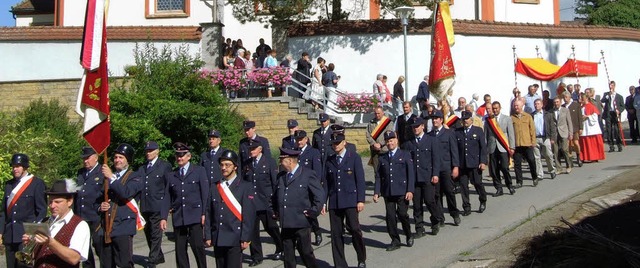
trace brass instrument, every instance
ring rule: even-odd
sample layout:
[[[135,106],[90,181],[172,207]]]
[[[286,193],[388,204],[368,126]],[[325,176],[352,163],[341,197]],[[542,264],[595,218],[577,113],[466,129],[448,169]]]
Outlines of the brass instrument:
[[[31,235],[28,243],[25,245],[21,251],[15,253],[15,256],[18,261],[31,267],[34,265],[34,252],[37,246],[37,244],[35,240],[35,235]]]

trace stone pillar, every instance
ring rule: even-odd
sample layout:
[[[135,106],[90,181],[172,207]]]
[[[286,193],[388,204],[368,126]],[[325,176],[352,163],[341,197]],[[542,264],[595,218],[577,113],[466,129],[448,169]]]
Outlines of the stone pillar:
[[[224,27],[223,23],[201,23],[202,30],[202,34],[200,42],[201,54],[201,58],[205,63],[204,68],[210,70],[219,68],[223,56],[222,45],[225,42],[222,39],[222,27]]]
[[[276,49],[278,53],[277,54],[277,59],[283,59],[289,51],[288,42],[288,26],[293,22],[289,21],[271,21],[272,33],[272,48]]]

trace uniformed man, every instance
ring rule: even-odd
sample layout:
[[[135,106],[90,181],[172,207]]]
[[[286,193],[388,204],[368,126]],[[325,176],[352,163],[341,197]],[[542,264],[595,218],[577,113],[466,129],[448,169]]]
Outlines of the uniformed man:
[[[456,129],[455,133],[459,152],[460,169],[459,172],[459,179],[461,186],[461,190],[463,205],[463,211],[462,215],[466,216],[470,215],[471,209],[469,193],[469,182],[474,185],[475,189],[479,196],[480,205],[478,212],[482,213],[486,208],[487,195],[482,180],[482,173],[486,168],[488,162],[485,135],[481,128],[473,125],[472,113],[467,111],[462,111],[461,116],[463,127]]]
[[[287,126],[289,135],[282,138],[282,143],[281,147],[294,150],[298,148],[297,145],[294,135],[295,131],[298,130],[298,124],[297,120],[293,119],[289,119],[288,121],[287,119]]]
[[[7,267],[12,268],[20,266],[15,257],[15,253],[20,251],[23,247],[22,237],[24,233],[23,222],[41,222],[47,214],[47,203],[45,195],[45,182],[28,172],[29,164],[29,157],[24,154],[18,153],[13,155],[10,162],[13,178],[4,183],[4,193],[0,215],[0,241],[5,247],[5,253]]]
[[[218,159],[222,175],[222,180],[217,182],[211,192],[210,204],[207,207],[207,222],[205,231],[206,245],[214,247],[214,253],[216,261],[216,267],[221,268],[238,268],[242,267],[242,251],[249,247],[250,242],[253,238],[254,228],[254,223],[256,214],[254,204],[254,192],[253,185],[249,182],[242,180],[237,172],[238,166],[238,157],[234,151],[227,150],[222,153]]]
[[[75,215],[80,217],[89,224],[91,242],[96,251],[96,255],[100,256],[102,241],[95,239],[98,237],[93,234],[100,224],[99,206],[102,201],[98,199],[102,194],[104,181],[102,177],[101,169],[98,164],[98,155],[92,147],[87,146],[83,148],[80,156],[83,161],[83,168],[78,169],[76,183],[82,187],[77,193],[73,203]],[[81,264],[85,267],[92,268],[96,266],[93,251],[89,248],[87,260]]]
[[[273,257],[276,260],[282,260],[282,242],[277,221],[272,217],[273,213],[269,211],[271,199],[275,188],[277,175],[277,168],[275,162],[270,155],[267,155],[262,152],[263,148],[260,140],[250,140],[248,144],[249,154],[249,158],[242,165],[244,169],[242,173],[245,181],[251,182],[253,185],[255,198],[254,202],[256,213],[256,219],[254,225],[254,236],[251,241],[250,250],[252,260],[249,265],[251,267],[261,264],[263,260],[263,254],[260,233],[260,224],[261,222],[265,230],[272,238],[276,247],[276,251]]]
[[[302,261],[306,267],[317,267],[316,259],[313,253],[313,249],[311,245],[310,233],[312,225],[311,222],[320,214],[325,198],[324,191],[317,174],[311,169],[301,165],[298,158],[302,151],[292,150],[286,148],[280,148],[280,161],[281,165],[285,170],[279,174],[275,193],[273,197],[272,208],[275,216],[280,222],[282,226],[282,234],[284,249],[284,266],[288,268],[296,268],[295,248],[297,247],[300,253]]]
[[[324,175],[323,168],[321,160],[321,153],[316,149],[309,146],[307,134],[305,130],[297,130],[294,134],[297,143],[298,149],[300,153],[297,158],[300,165],[315,172],[316,178],[320,181],[321,185],[325,185],[324,179]],[[319,246],[322,242],[322,238],[321,231],[317,217],[311,217],[309,219],[311,223],[311,228],[314,233],[315,237],[315,241],[312,245]]]
[[[166,195],[166,179],[165,175],[170,172],[172,168],[171,164],[159,158],[159,145],[154,141],[148,141],[145,146],[145,154],[146,162],[138,169],[139,175],[142,179],[144,186],[141,194],[140,203],[142,215],[147,223],[144,228],[145,237],[149,248],[148,263],[148,267],[154,267],[158,264],[165,262],[164,255],[161,248],[163,231],[160,227],[162,204]]]
[[[217,130],[211,130],[208,134],[208,142],[209,146],[208,150],[202,153],[200,157],[200,165],[204,167],[212,187],[216,182],[220,181],[222,177],[221,172],[219,166],[218,159],[222,153],[227,150],[227,149],[220,146],[221,142],[221,133]]]
[[[334,124],[330,126],[331,132],[332,130],[332,135],[335,134],[340,134],[345,136],[346,138],[346,128],[343,126],[336,124]],[[347,150],[355,152],[358,152],[355,144],[351,143],[347,141],[345,147]],[[335,151],[333,149],[333,144],[331,150],[330,155],[336,154],[335,153]]]
[[[133,247],[132,249],[133,237],[137,231],[143,228],[144,224],[144,220],[141,215],[136,200],[143,187],[142,181],[138,173],[137,175],[128,164],[133,160],[134,150],[132,146],[123,142],[115,149],[113,158],[114,172],[107,164],[103,164],[101,169],[104,179],[104,183],[109,183],[109,189],[107,193],[108,198],[101,197],[100,211],[104,213],[103,220],[101,224],[101,228],[97,234],[103,242],[102,249],[100,256],[101,267],[133,267]],[[104,200],[110,200],[106,203]]]
[[[327,193],[328,206],[323,207],[322,213],[325,214],[328,208],[330,219],[332,254],[335,267],[344,268],[348,267],[344,251],[344,238],[343,233],[345,220],[352,237],[352,243],[357,254],[358,266],[360,268],[366,267],[366,250],[358,217],[359,213],[364,210],[365,192],[366,187],[364,178],[365,176],[361,158],[356,151],[352,151],[347,148],[344,134],[340,134],[334,133],[332,137],[333,149],[335,154],[329,157],[325,165],[325,193]]]
[[[439,174],[441,161],[439,160],[440,154],[440,149],[434,137],[425,134],[425,122],[423,118],[417,117],[412,125],[414,138],[408,141],[404,144],[403,149],[411,152],[415,167],[416,177],[415,189],[413,197],[413,214],[415,222],[416,233],[416,237],[422,237],[426,235],[423,218],[423,206],[425,203],[430,215],[431,226],[433,235],[437,235],[439,231],[439,224],[445,220],[441,218],[442,212],[441,206],[437,201],[436,196],[440,191]]]
[[[440,161],[441,161],[440,166],[441,167],[439,175],[440,187],[440,193],[438,193],[441,206],[443,203],[442,201],[443,195],[446,196],[447,204],[447,208],[454,221],[454,225],[459,225],[461,221],[459,214],[459,210],[457,206],[454,189],[454,178],[458,177],[459,162],[458,147],[454,132],[450,129],[444,128],[443,123],[444,118],[443,113],[439,110],[435,110],[432,116],[433,128],[429,135],[436,138],[436,144],[440,145],[439,150],[441,154]],[[444,226],[444,222],[440,222],[440,226]]]
[[[330,127],[330,123],[329,116],[325,113],[320,113],[318,119],[321,125],[318,129],[314,130],[313,134],[312,147],[320,151],[321,157],[321,162],[323,165],[330,154],[332,154],[331,141],[332,131]]]
[[[191,155],[189,146],[181,142],[177,142],[173,146],[178,167],[165,175],[167,186],[165,201],[163,205],[161,215],[162,219],[160,225],[163,231],[167,229],[167,218],[170,210],[172,213],[172,222],[175,235],[176,267],[190,267],[187,249],[187,243],[190,244],[198,268],[206,267],[203,233],[203,227],[205,223],[206,203],[209,197],[209,180],[203,167],[190,164]]]
[[[369,162],[373,167],[376,174],[377,172],[379,155],[386,154],[388,150],[385,142],[383,133],[387,131],[393,130],[393,123],[384,113],[382,107],[375,107],[374,112],[375,118],[371,120],[367,126],[366,136],[367,142],[370,144],[371,158]]]
[[[243,125],[245,138],[241,139],[239,143],[240,165],[245,161],[250,158],[249,153],[248,145],[251,140],[259,140],[263,148],[262,150],[265,155],[271,155],[271,153],[268,139],[265,138],[256,134],[256,128],[255,130],[256,125],[255,121],[247,121],[249,120],[243,122]],[[244,170],[241,165],[238,170]]]
[[[377,203],[380,195],[384,198],[385,206],[387,231],[392,240],[386,251],[393,251],[400,248],[400,238],[397,228],[397,222],[400,221],[404,233],[406,237],[406,245],[411,248],[414,243],[414,239],[411,230],[408,213],[409,200],[413,199],[413,193],[415,189],[415,173],[410,152],[402,150],[398,148],[398,135],[393,131],[387,131],[384,136],[389,152],[380,156],[377,175],[375,178],[375,188],[373,197],[373,201]]]

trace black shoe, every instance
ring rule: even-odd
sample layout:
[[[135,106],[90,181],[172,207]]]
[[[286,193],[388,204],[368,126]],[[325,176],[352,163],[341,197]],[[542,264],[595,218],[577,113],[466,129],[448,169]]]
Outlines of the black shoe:
[[[146,268],[147,267],[148,268],[156,268],[156,264],[151,263],[147,264]]]
[[[277,252],[273,255],[272,259],[275,260],[283,260],[283,253],[281,252]]]
[[[523,184],[521,183],[523,182],[517,182],[516,185],[515,189],[516,188],[521,188]]]
[[[478,212],[481,213],[483,213],[486,209],[486,202],[482,202],[480,205]]]
[[[393,243],[385,249],[387,250],[385,251],[392,251],[396,250],[400,248],[400,245],[397,243]]]
[[[425,230],[423,229],[418,229],[417,231],[416,229],[416,234],[413,236],[416,238],[421,238],[425,236],[426,234]]]
[[[614,148],[612,147],[611,146],[608,152],[611,152],[609,153],[614,152],[615,152]]]
[[[412,247],[414,244],[414,237],[412,236],[408,236],[410,237],[407,237],[406,243],[407,247]]]
[[[459,226],[460,222],[461,224],[461,218],[459,216],[455,216],[457,217],[454,217],[454,224],[455,226]]]
[[[366,268],[366,263],[364,262],[359,262],[357,267],[360,268]]]
[[[622,146],[618,146],[618,152],[622,152],[623,148]]]
[[[534,179],[533,182],[533,186],[536,187],[538,185],[539,179]]]
[[[555,174],[557,173],[551,173],[550,177],[552,178],[550,179],[555,179],[557,175]]]
[[[578,155],[577,161],[578,167],[582,167],[583,165],[583,161],[580,160]]]
[[[509,187],[509,191],[511,195],[514,195],[516,192],[515,188],[512,186],[513,187]]]
[[[464,209],[464,211],[460,214],[463,216],[469,216],[471,213],[470,209]]]
[[[262,264],[263,261],[261,260],[253,260],[249,263],[249,267],[254,267],[259,265]]]
[[[315,246],[319,246],[322,242],[323,239],[321,234],[316,234],[315,237],[315,242],[311,243]]]
[[[502,188],[500,188],[500,190],[499,188],[493,196],[495,197],[502,196],[504,194]]]
[[[431,230],[432,230],[431,234],[435,236],[436,235],[438,234],[440,229],[440,225],[438,224],[436,224],[432,226]]]

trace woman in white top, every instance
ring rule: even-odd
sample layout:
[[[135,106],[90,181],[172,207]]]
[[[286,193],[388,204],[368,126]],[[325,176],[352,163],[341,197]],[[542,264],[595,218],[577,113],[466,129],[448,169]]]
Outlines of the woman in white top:
[[[307,92],[307,98],[313,102],[315,108],[318,109],[319,107],[319,102],[323,101],[324,90],[321,82],[322,80],[322,74],[323,76],[322,70],[326,62],[321,56],[317,60],[317,64],[313,68],[311,72],[311,87],[309,92]]]

